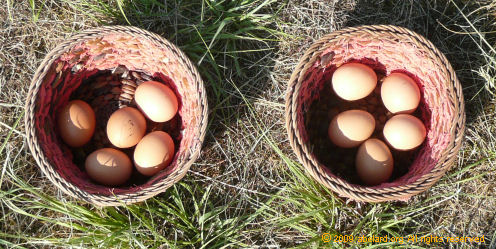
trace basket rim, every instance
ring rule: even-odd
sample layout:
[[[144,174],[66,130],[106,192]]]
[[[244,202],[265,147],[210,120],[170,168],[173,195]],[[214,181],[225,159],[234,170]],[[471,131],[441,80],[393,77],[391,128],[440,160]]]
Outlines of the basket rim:
[[[117,206],[130,204],[143,201],[165,191],[168,188],[183,178],[191,166],[200,155],[202,144],[205,138],[208,121],[208,108],[207,97],[204,83],[196,67],[186,55],[178,47],[159,35],[137,27],[115,25],[117,26],[105,26],[84,30],[67,38],[53,49],[46,55],[36,71],[31,81],[25,105],[26,114],[24,118],[28,146],[38,166],[46,177],[63,192],[75,198],[80,199],[98,206]],[[196,131],[195,137],[199,140],[197,147],[188,149],[187,157],[180,161],[174,171],[165,177],[147,187],[131,193],[107,195],[101,194],[93,194],[79,188],[75,185],[62,177],[53,167],[43,152],[38,141],[34,124],[35,104],[41,84],[53,62],[66,52],[81,42],[88,40],[105,36],[110,34],[118,34],[144,37],[158,46],[169,49],[173,53],[180,63],[187,67],[193,78],[198,91],[199,97],[198,106],[201,110],[201,115],[199,121],[199,127]]]
[[[428,40],[422,36],[406,28],[392,25],[362,25],[364,26],[349,27],[329,33],[312,44],[300,59],[292,74],[288,83],[285,106],[286,126],[290,143],[298,159],[303,165],[307,173],[323,185],[342,196],[356,201],[371,202],[379,202],[397,200],[406,200],[410,197],[426,190],[439,180],[452,165],[460,149],[464,135],[465,125],[464,99],[461,85],[451,65],[443,53]],[[450,131],[451,137],[448,145],[433,169],[412,183],[395,187],[375,188],[351,184],[341,178],[328,175],[322,167],[326,167],[320,163],[310,151],[303,141],[300,133],[296,126],[296,110],[298,93],[307,71],[318,59],[324,50],[329,48],[328,44],[333,41],[358,35],[366,35],[376,33],[391,34],[401,40],[406,38],[419,47],[427,51],[429,56],[444,70],[449,77],[448,88],[449,94],[456,112],[456,117],[451,123]]]

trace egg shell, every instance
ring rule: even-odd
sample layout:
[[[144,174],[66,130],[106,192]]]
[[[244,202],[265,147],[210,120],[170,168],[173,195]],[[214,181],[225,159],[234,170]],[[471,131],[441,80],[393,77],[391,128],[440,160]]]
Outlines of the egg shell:
[[[174,156],[174,143],[171,137],[168,133],[161,131],[155,131],[146,135],[138,144],[135,149],[134,154],[134,160],[136,168],[140,173],[147,176],[151,176],[155,174],[166,167],[170,164]]]
[[[146,131],[146,121],[143,115],[140,111],[135,108],[129,107],[124,107],[114,112],[110,117],[107,123],[107,135],[111,143],[115,146],[121,148],[128,148],[133,146],[137,144],[141,139],[144,135]]]
[[[426,136],[426,129],[422,121],[415,117],[411,115],[407,114],[398,114],[389,119],[386,123],[384,127],[383,132],[384,136],[389,144],[394,148],[398,150],[405,151],[414,149],[422,144]]]
[[[95,130],[96,121],[94,112],[90,105],[83,101],[79,100],[73,100],[61,109],[59,113],[57,122],[61,138],[66,144],[72,147],[78,147],[82,146],[91,140]]]
[[[155,81],[148,81],[139,85],[136,89],[134,97],[137,105],[149,119],[155,122],[165,122],[170,120],[174,117],[177,112],[178,108],[178,101],[176,96],[172,90],[167,86],[159,82]]]
[[[406,114],[414,112],[418,106],[420,101],[420,91],[417,85],[414,80],[407,75],[402,73],[393,73],[385,78],[381,86],[381,97],[384,104],[387,109],[391,112],[395,114],[403,113]]]
[[[368,185],[377,185],[381,183],[385,182],[390,178],[393,171],[394,162],[392,154],[388,147],[385,143],[378,139],[373,138],[367,140],[360,146],[356,155],[356,167],[357,173],[361,180]]]
[[[116,186],[121,185],[127,181],[130,177],[132,172],[132,163],[128,156],[124,153],[116,149],[110,148],[103,148],[93,152],[86,158],[85,165],[86,172],[87,172],[91,179],[101,184],[109,186]]]
[[[371,136],[375,128],[375,120],[373,116],[369,113],[365,111],[361,110],[349,110],[344,112],[343,112],[334,117],[329,126],[328,131],[328,135],[332,142],[339,147],[348,148],[356,147]]]
[[[343,65],[336,69],[332,76],[332,86],[336,94],[341,98],[345,100],[352,101],[356,100],[361,99],[367,96],[373,91],[377,84],[377,76],[373,69],[366,65],[358,63],[349,63]]]

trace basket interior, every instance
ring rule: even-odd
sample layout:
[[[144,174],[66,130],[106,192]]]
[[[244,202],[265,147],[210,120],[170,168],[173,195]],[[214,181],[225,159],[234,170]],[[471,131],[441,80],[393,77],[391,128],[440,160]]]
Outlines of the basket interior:
[[[427,52],[408,42],[386,37],[382,33],[380,37],[354,37],[343,39],[338,43],[324,50],[317,61],[307,70],[299,92],[296,110],[297,114],[297,129],[304,143],[329,175],[340,178],[355,186],[362,185],[355,172],[354,156],[357,149],[341,149],[333,145],[327,138],[327,126],[334,115],[347,109],[360,109],[367,110],[375,100],[370,96],[360,101],[348,102],[339,99],[332,90],[331,83],[332,74],[340,65],[350,62],[359,62],[370,66],[376,71],[379,79],[393,72],[402,72],[407,74],[415,80],[419,87],[421,94],[421,101],[418,108],[414,114],[422,120],[427,130],[427,135],[423,144],[415,150],[408,152],[396,152],[392,150],[395,162],[393,175],[389,181],[372,187],[376,188],[395,187],[415,182],[420,177],[433,169],[450,142],[450,127],[456,113],[450,100],[447,85],[450,81],[443,65],[438,65],[428,56]],[[382,134],[382,130],[377,128],[373,136],[385,141]],[[390,116],[385,108],[378,111]],[[380,129],[385,123],[376,120]],[[375,92],[380,89],[380,82]],[[378,101],[381,106],[380,96]]]
[[[194,85],[194,79],[187,67],[178,61],[177,56],[167,49],[158,46],[147,39],[120,34],[112,34],[79,43],[63,54],[52,63],[42,81],[36,101],[35,118],[36,136],[44,154],[59,175],[88,193],[108,195],[131,193],[150,186],[165,178],[178,167],[182,159],[186,158],[199,139],[198,134],[200,115],[198,105],[198,91]],[[84,169],[84,160],[88,154],[97,149],[112,146],[106,136],[105,127],[109,116],[117,109],[124,106],[136,106],[133,100],[134,87],[147,80],[154,80],[164,83],[173,89],[179,101],[178,113],[172,120],[161,124],[147,120],[147,131],[160,130],[166,131],[172,136],[176,146],[175,157],[169,166],[152,177],[144,177],[135,170],[130,180],[122,187],[105,187],[90,180]],[[58,135],[56,118],[60,109],[73,99],[82,99],[91,105],[95,112],[97,123],[94,136],[88,144],[80,148],[71,148],[64,144]],[[132,157],[133,147],[121,150]]]

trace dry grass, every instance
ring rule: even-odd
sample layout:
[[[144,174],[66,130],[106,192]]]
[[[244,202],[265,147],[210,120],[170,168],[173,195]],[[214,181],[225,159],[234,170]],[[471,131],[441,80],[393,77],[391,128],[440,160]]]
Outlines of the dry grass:
[[[199,15],[193,1],[165,1],[165,7],[160,4],[147,7],[152,1],[125,2],[123,10],[130,23],[158,33],[180,45],[199,66],[206,81],[212,110],[209,130],[201,158],[182,182],[193,187],[191,195],[183,186],[177,190],[186,205],[195,203],[192,198],[200,199],[208,188],[208,210],[219,209],[219,220],[235,220],[228,229],[239,227],[235,240],[224,242],[227,247],[305,247],[331,246],[319,243],[319,236],[324,232],[403,235],[415,234],[445,236],[486,236],[486,244],[482,248],[493,246],[496,206],[494,160],[496,149],[496,101],[492,92],[496,79],[496,21],[496,4],[490,1],[372,1],[357,0],[329,1],[307,0],[272,3],[256,13],[278,16],[256,23],[261,27],[276,29],[281,33],[255,33],[270,40],[236,41],[213,39],[214,58],[206,57],[192,26],[207,34],[202,27],[216,24],[212,17]],[[289,146],[284,125],[284,99],[287,81],[299,58],[312,42],[327,33],[340,28],[359,24],[393,24],[408,27],[424,35],[442,50],[452,63],[463,85],[467,112],[467,134],[457,165],[434,187],[404,204],[381,204],[375,205],[345,204],[321,187],[298,175],[301,171]],[[0,3],[0,145],[5,145],[0,154],[0,200],[0,209],[3,215],[0,219],[0,239],[25,247],[53,246],[96,247],[100,239],[95,232],[72,229],[53,222],[59,220],[114,234],[116,230],[99,225],[97,218],[87,220],[64,210],[77,210],[72,207],[85,207],[97,217],[108,218],[112,209],[97,209],[71,199],[52,186],[40,173],[26,146],[23,123],[15,124],[22,117],[24,102],[31,76],[45,54],[67,36],[76,31],[106,23],[121,24],[127,22],[117,7],[123,1],[35,1],[34,11],[28,2],[9,1]],[[138,247],[142,237],[189,240],[197,230],[180,229],[173,225],[174,216],[148,217],[147,213],[164,212],[157,203],[170,201],[175,192],[171,190],[142,205],[114,210],[130,220],[129,234],[138,239],[121,240],[121,247]],[[31,188],[60,200],[61,209],[53,208],[55,202],[25,189]],[[437,247],[466,248],[478,246],[465,244],[444,244]],[[70,241],[85,236],[96,236],[94,241]],[[33,202],[18,199],[8,191],[31,198]],[[27,183],[29,187],[16,185],[16,177]],[[142,225],[147,218],[154,224],[151,229]],[[158,246],[152,242],[141,240],[145,247]],[[222,31],[232,35],[236,28],[232,26]],[[226,229],[215,222],[212,229]],[[237,218],[248,216],[249,223]],[[168,247],[189,247],[169,244]],[[190,248],[203,245],[191,243]],[[287,170],[293,164],[296,171]],[[154,228],[161,236],[153,235]],[[100,10],[108,5],[111,10]]]

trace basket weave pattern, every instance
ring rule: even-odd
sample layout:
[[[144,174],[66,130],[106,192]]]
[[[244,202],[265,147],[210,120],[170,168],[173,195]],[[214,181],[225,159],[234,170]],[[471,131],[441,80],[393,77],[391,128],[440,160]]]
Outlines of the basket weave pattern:
[[[300,60],[290,79],[286,101],[286,124],[291,145],[308,173],[321,183],[341,196],[360,201],[377,202],[392,200],[406,200],[410,197],[427,189],[439,179],[451,166],[456,157],[462,142],[465,124],[464,102],[460,84],[451,66],[443,54],[430,42],[421,36],[407,29],[389,25],[375,25],[348,28],[334,32],[325,36],[313,44]],[[423,95],[419,106],[422,119],[427,129],[427,137],[407,174],[391,182],[372,187],[367,187],[349,183],[333,174],[331,165],[323,166],[312,152],[305,125],[306,116],[313,101],[317,100],[324,84],[329,84],[334,70],[341,65],[350,62],[358,62],[366,64],[378,71],[386,73],[399,72],[408,73],[417,83]]]
[[[142,201],[164,191],[184,176],[191,165],[199,156],[206,129],[208,112],[206,94],[200,75],[189,59],[175,46],[160,36],[138,28],[122,26],[109,26],[81,32],[63,42],[47,55],[36,72],[31,84],[26,104],[26,115],[25,119],[28,144],[39,166],[46,176],[58,187],[66,193],[76,197],[101,206],[109,206],[127,204]],[[122,66],[131,71],[138,71],[159,79],[169,85],[175,92],[179,101],[180,130],[178,139],[179,145],[171,165],[151,178],[143,184],[124,188],[110,188],[92,183],[85,172],[79,169],[72,161],[71,150],[60,141],[55,128],[57,111],[67,103],[72,93],[89,77],[103,70],[113,70]],[[115,89],[122,89],[117,96],[119,104],[131,103],[136,85],[129,83]],[[101,98],[113,98],[110,94]]]

